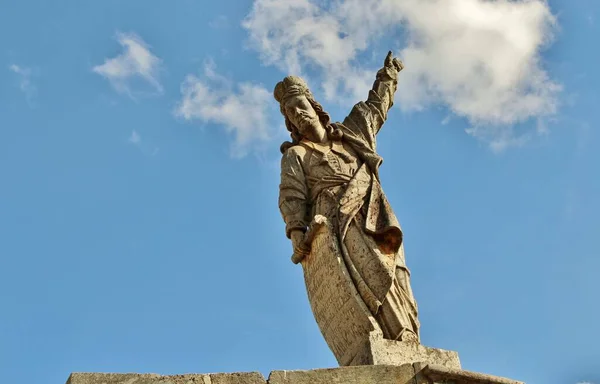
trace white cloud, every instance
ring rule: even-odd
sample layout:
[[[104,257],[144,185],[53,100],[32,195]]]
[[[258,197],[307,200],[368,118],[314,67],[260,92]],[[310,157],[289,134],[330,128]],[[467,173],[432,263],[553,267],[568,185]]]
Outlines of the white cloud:
[[[292,0],[288,1],[270,0],[255,0],[252,11],[245,20],[243,24],[250,34],[250,43],[260,54],[262,60],[267,64],[276,66],[282,70],[293,74],[306,76],[305,69],[316,69],[322,72],[323,90],[327,99],[332,100],[340,96],[365,94],[372,82],[371,78],[374,74],[351,64],[359,52],[368,48],[368,43],[375,31],[368,25],[359,26],[345,25],[354,23],[342,15],[345,2],[341,1],[339,9],[328,11],[323,9],[310,0]],[[341,37],[352,28],[352,36]],[[368,23],[368,12],[364,21]]]
[[[216,72],[214,64],[211,60],[204,65],[204,79],[189,74],[181,86],[182,98],[175,111],[175,115],[189,121],[197,119],[205,123],[214,123],[224,126],[226,131],[234,136],[234,142],[232,148],[232,154],[237,157],[245,156],[249,149],[269,140],[272,132],[268,123],[269,107],[272,102],[272,94],[262,86],[245,82],[240,83],[234,86],[231,81]]]
[[[152,88],[153,92],[162,93],[162,87],[159,81],[159,74],[161,67],[161,60],[150,51],[150,47],[138,36],[132,33],[117,33],[117,39],[119,43],[123,48],[123,52],[115,57],[105,59],[104,64],[93,67],[94,72],[106,78],[117,91],[132,96],[140,93],[136,86],[134,91],[134,83],[141,80]]]
[[[263,62],[290,73],[315,76],[320,80],[326,100],[363,99],[374,78],[376,67],[368,68],[358,63],[368,54],[374,54],[372,47],[380,42],[402,48],[399,53],[406,66],[401,76],[397,100],[403,110],[421,110],[433,105],[445,105],[453,114],[467,119],[471,126],[466,132],[488,143],[495,150],[521,144],[534,134],[543,133],[543,119],[556,113],[560,86],[551,79],[541,66],[540,50],[551,41],[556,21],[545,0],[338,0],[325,7],[315,0],[255,0],[252,10],[243,23],[249,34],[250,45],[259,52]],[[513,125],[538,119],[539,123],[530,125],[527,131],[516,131]],[[397,32],[398,27],[403,27],[403,40]],[[380,55],[382,60],[386,53],[384,48]]]
[[[33,101],[33,99],[37,93],[37,89],[35,85],[31,81],[32,74],[32,70],[29,68],[22,67],[16,64],[12,64],[7,68],[12,72],[16,74],[19,78],[19,86],[20,90],[24,93],[27,100],[30,105]]]

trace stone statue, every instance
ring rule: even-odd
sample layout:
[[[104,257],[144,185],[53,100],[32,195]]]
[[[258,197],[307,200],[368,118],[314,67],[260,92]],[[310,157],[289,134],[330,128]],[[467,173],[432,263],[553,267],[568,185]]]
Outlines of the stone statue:
[[[366,101],[357,103],[342,123],[332,123],[329,115],[313,97],[306,83],[300,77],[288,76],[276,85],[274,93],[292,140],[282,144],[281,177],[279,207],[286,226],[286,234],[293,244],[292,262],[303,264],[309,300],[322,333],[341,365],[361,364],[363,346],[373,332],[389,340],[419,344],[419,322],[417,316],[417,305],[410,286],[410,273],[405,263],[402,231],[380,184],[378,172],[382,159],[376,152],[376,136],[386,119],[396,91],[398,74],[403,68],[403,64],[389,52]]]

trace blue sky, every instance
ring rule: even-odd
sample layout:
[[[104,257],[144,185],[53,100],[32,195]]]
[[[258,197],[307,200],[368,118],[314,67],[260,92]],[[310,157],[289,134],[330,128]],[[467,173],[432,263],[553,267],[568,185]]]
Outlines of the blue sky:
[[[302,74],[335,120],[342,120],[353,104],[361,99],[390,48],[405,61],[395,105],[379,137],[379,151],[385,160],[381,170],[382,184],[404,229],[407,260],[420,310],[423,345],[459,351],[464,369],[510,377],[533,383],[600,383],[599,235],[600,215],[599,54],[600,2],[589,0],[528,1],[436,0],[343,0],[338,3],[303,0],[142,1],[0,0],[0,370],[5,383],[63,383],[71,371],[186,373],[254,371],[332,367],[336,365],[311,315],[300,269],[289,261],[291,250],[277,206],[279,145],[287,137],[271,90],[288,73]]]

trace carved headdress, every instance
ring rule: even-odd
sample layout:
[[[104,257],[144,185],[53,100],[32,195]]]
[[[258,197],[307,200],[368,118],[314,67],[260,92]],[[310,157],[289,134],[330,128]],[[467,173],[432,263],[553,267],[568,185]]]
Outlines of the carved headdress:
[[[284,115],[283,105],[285,104],[285,100],[290,97],[300,95],[311,95],[309,88],[305,81],[301,78],[297,76],[287,76],[275,86],[274,93],[274,97],[280,104],[280,110]]]

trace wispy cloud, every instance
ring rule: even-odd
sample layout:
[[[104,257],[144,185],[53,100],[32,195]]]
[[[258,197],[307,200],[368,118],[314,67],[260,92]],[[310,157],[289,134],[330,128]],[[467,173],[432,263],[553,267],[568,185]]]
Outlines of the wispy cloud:
[[[132,97],[141,94],[148,94],[148,92],[143,90],[143,85],[150,86],[153,94],[162,93],[162,86],[159,80],[159,73],[161,69],[161,60],[151,52],[149,45],[144,42],[140,37],[132,33],[117,33],[117,40],[123,49],[123,52],[112,58],[107,58],[103,64],[93,67],[94,72],[106,78],[111,84],[117,92],[126,94]]]
[[[139,145],[141,142],[141,137],[137,131],[133,130],[128,140],[131,143],[135,145]]]
[[[470,125],[468,133],[487,143],[495,150],[522,144],[532,135],[543,133],[543,120],[557,112],[560,86],[542,69],[540,51],[552,41],[556,20],[545,0],[510,1],[464,0],[342,0],[325,4],[314,0],[255,0],[252,10],[243,23],[249,34],[250,45],[258,51],[264,63],[275,66],[286,72],[317,77],[327,100],[364,99],[377,68],[368,68],[358,63],[374,53],[371,47],[384,40],[393,41],[406,65],[401,77],[398,95],[399,106],[407,111],[422,110],[433,105],[444,105],[455,115],[466,119]],[[513,125],[538,120],[517,133]],[[403,28],[403,37],[397,33],[398,26]]]
[[[198,120],[204,123],[213,123],[224,127],[226,132],[234,136],[231,152],[234,157],[241,157],[247,154],[250,149],[255,148],[268,141],[271,136],[271,131],[268,123],[270,114],[269,109],[272,102],[272,95],[267,89],[260,85],[244,82],[235,85],[228,79],[216,72],[214,62],[209,61],[205,64],[202,78],[189,74],[181,86],[182,98],[175,109],[175,115],[189,121]]]
[[[33,74],[32,70],[29,68],[23,67],[16,64],[12,64],[7,68],[19,77],[19,87],[25,96],[28,103],[32,105],[34,99],[37,94],[37,88],[32,82],[31,78]]]
[[[141,135],[136,130],[132,130],[132,131],[128,139],[128,142],[138,148],[142,153],[146,155],[153,156],[159,152],[159,148],[155,146],[150,143],[143,141]]]

